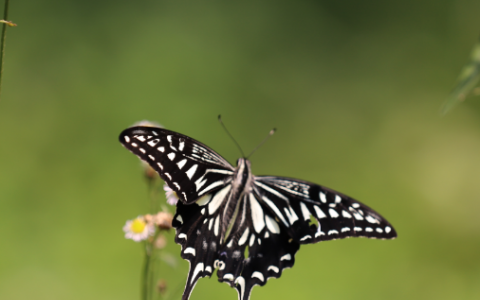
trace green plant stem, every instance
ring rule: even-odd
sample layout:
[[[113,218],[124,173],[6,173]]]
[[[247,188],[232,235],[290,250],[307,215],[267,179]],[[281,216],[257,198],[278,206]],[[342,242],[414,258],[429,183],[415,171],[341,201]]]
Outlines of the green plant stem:
[[[6,36],[6,30],[8,25],[4,22],[2,30],[2,34],[0,48],[0,95],[1,93],[2,80],[3,70],[4,52]],[[9,0],[5,0],[4,15],[3,20],[8,20],[8,14]]]
[[[148,300],[149,296],[149,275],[151,254],[151,247],[152,245],[147,241],[145,241],[145,249],[144,266],[142,280],[142,286],[141,299],[144,300]]]

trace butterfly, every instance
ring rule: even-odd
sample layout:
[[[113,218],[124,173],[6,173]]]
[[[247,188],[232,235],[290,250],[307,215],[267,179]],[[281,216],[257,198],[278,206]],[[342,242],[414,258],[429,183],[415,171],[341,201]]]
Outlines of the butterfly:
[[[237,290],[239,300],[248,300],[254,285],[264,286],[269,278],[279,278],[284,269],[292,267],[300,245],[350,237],[364,237],[382,239],[393,239],[398,235],[390,223],[372,209],[352,198],[328,188],[309,182],[290,178],[270,176],[256,176],[252,174],[250,161],[239,157],[236,168],[207,146],[185,135],[161,128],[136,126],[123,131],[119,138],[122,145],[150,165],[179,197],[172,224],[176,231],[175,242],[181,245],[181,257],[191,263],[182,299],[188,300],[196,283],[200,278],[212,275],[216,268],[219,282],[225,282]]]

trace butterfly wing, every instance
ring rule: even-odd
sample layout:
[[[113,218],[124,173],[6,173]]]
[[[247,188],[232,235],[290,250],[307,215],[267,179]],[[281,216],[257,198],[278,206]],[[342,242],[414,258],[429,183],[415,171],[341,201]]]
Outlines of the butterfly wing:
[[[220,282],[225,282],[237,289],[239,300],[249,300],[252,288],[256,285],[264,286],[269,278],[277,278],[281,276],[283,269],[292,267],[294,263],[294,257],[299,248],[300,244],[292,239],[284,229],[277,223],[276,218],[264,205],[256,193],[252,192],[245,195],[239,202],[238,214],[230,235],[223,246],[219,250],[217,275]]]
[[[176,228],[176,243],[182,245],[181,255],[185,260],[189,261],[190,267],[186,285],[182,299],[188,299],[198,279],[207,276],[211,276],[214,269],[218,266],[214,263],[218,258],[218,251],[221,247],[222,225],[224,221],[225,200],[231,192],[231,183],[221,189],[204,196],[194,203],[188,205],[181,202],[177,202],[177,210],[173,220],[173,227]]]
[[[187,136],[161,128],[136,126],[126,129],[120,135],[119,139],[122,145],[147,163],[158,172],[160,176],[179,197],[185,203],[193,203],[200,197],[221,188],[227,184],[231,179],[234,169],[225,159],[205,145]]]
[[[321,241],[351,237],[364,237],[382,239],[391,239],[397,236],[396,232],[389,222],[379,214],[367,206],[352,198],[325,187],[304,181],[288,178],[268,176],[255,176],[255,187],[262,200],[277,217],[293,239],[302,244],[315,243]]]

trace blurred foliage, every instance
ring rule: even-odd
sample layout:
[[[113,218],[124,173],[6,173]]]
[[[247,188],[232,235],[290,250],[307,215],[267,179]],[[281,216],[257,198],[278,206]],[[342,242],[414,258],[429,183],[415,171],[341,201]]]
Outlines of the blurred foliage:
[[[381,212],[395,227],[400,237],[393,241],[352,239],[302,246],[296,257],[296,266],[261,288],[253,288],[253,299],[321,298],[328,299],[480,299],[480,161],[480,101],[468,101],[444,117],[438,117],[438,107],[449,92],[478,35],[480,2],[467,0],[339,1],[158,1],[27,0],[10,2],[10,18],[19,25],[8,33],[0,116],[0,235],[0,299],[138,299],[142,254],[141,246],[123,238],[122,227],[126,220],[149,211],[149,198],[138,159],[121,147],[117,139],[121,130],[142,119],[156,120],[170,129],[192,136],[212,147],[232,162],[240,155],[215,118],[219,114],[247,153],[275,126],[279,131],[251,157],[254,173],[296,177],[328,186],[354,197]],[[200,280],[191,299],[236,299],[236,291],[213,278]],[[182,287],[189,263],[179,259],[179,270],[169,276]],[[179,256],[179,246],[169,241],[166,251]]]
[[[480,40],[475,45],[472,51],[470,61],[464,66],[458,79],[455,87],[444,104],[441,111],[443,115],[448,112],[452,108],[460,102],[465,100],[465,99],[470,93],[479,94],[478,90],[474,89],[480,81]]]

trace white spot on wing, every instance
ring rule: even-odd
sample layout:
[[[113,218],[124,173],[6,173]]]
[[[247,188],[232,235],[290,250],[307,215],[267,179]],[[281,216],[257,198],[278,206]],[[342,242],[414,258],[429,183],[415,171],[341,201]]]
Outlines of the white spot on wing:
[[[279,273],[279,268],[275,266],[271,265],[267,268],[267,271],[271,270],[275,272],[275,273]]]
[[[370,227],[368,227],[364,229],[366,230],[364,231],[369,232],[373,232],[373,229]]]
[[[209,214],[213,214],[218,208],[221,205],[222,201],[226,196],[229,192],[231,188],[231,185],[227,185],[227,186],[215,194],[208,206],[208,208]]]
[[[193,177],[198,166],[197,164],[193,165],[186,173],[186,175],[190,178],[188,179],[192,179],[192,177]],[[198,188],[197,189],[198,191]]]
[[[243,245],[246,241],[248,237],[249,233],[249,228],[246,228],[245,232],[243,234],[239,240],[238,243],[239,246]]]
[[[385,231],[387,234],[390,233],[391,229],[391,227],[387,226],[385,227]]]
[[[215,220],[214,231],[215,236],[218,236],[219,230],[219,219],[220,215],[218,215]]]
[[[179,150],[182,151],[183,151],[185,143],[184,141],[180,141],[179,144]]]
[[[321,192],[319,193],[321,202],[326,203],[327,201],[325,193]]]
[[[316,213],[318,219],[321,219],[326,217],[325,213],[317,206],[314,206],[314,209]]]
[[[153,139],[155,140],[151,140],[146,143],[150,146],[153,147],[161,140],[157,139]]]
[[[204,268],[204,264],[202,263],[198,263],[195,268],[191,279],[191,283],[192,283],[196,280],[195,279],[199,272],[203,271]]]
[[[155,159],[156,158],[151,155],[148,155],[149,158],[154,161]]]
[[[166,149],[162,146],[160,147],[158,147],[157,150],[163,153],[165,150]]]
[[[343,210],[342,211],[342,216],[346,218],[352,218],[351,213],[350,215],[347,211]]]
[[[291,260],[291,255],[290,254],[286,254],[280,258],[280,261],[287,260]]]
[[[350,228],[349,227],[345,227],[341,229],[341,232],[345,232],[350,231]]]
[[[271,193],[284,200],[288,202],[288,198],[282,194],[266,185],[260,182],[256,181],[255,180],[256,185]]]
[[[329,230],[328,233],[328,235],[337,234],[338,234],[338,231],[336,230]]]
[[[303,237],[299,240],[301,241],[308,240],[306,239],[311,239],[311,236],[309,235],[307,235]]]
[[[138,147],[138,145],[137,144],[132,142],[131,145],[134,147]]]
[[[163,170],[163,165],[159,162],[157,162],[158,167],[162,170]]]
[[[335,203],[339,203],[343,200],[342,199],[339,195],[335,195]]]
[[[183,233],[180,233],[178,236],[178,238],[183,239],[187,239],[187,235]]]
[[[362,215],[356,212],[352,212],[356,220],[362,220],[364,219]]]
[[[207,179],[203,179],[203,176],[201,177],[196,181],[195,182],[197,193],[201,187],[206,183]]]
[[[354,227],[354,231],[362,231],[362,228],[360,227]]]
[[[233,274],[229,273],[227,275],[226,273],[223,277],[223,279],[232,281],[234,278]]]
[[[370,223],[379,223],[379,221],[371,216],[369,214],[365,219]]]
[[[143,142],[146,140],[144,136],[142,135],[137,135],[133,137],[135,137],[135,138]]]
[[[212,273],[212,267],[211,266],[207,266],[205,269],[206,272]]]
[[[225,182],[222,180],[218,180],[220,181],[217,181],[209,185],[208,187],[204,188],[202,192],[200,193],[203,194],[204,194],[209,191],[218,186],[222,185]]]
[[[184,159],[180,161],[177,163],[178,168],[181,169],[183,168],[187,161],[188,160]]]
[[[209,230],[211,230],[214,220],[212,217],[209,222],[208,229]]]
[[[271,232],[275,234],[279,234],[280,232],[280,228],[277,222],[267,215],[268,216],[265,216],[266,223],[267,227]]]
[[[169,180],[172,180],[172,178],[170,174],[166,172],[163,174],[167,177],[168,177]]]
[[[360,204],[358,203],[354,203],[351,205],[355,208],[359,208],[360,206]]]
[[[202,206],[208,203],[210,200],[212,196],[212,194],[209,194],[205,195],[200,198],[196,201],[197,205]]]
[[[194,248],[190,247],[189,247],[185,249],[184,254],[192,254],[194,257],[196,254],[196,250]]]
[[[310,215],[311,215],[306,205],[302,202],[300,202],[300,205],[302,213],[303,214],[304,220],[308,220],[310,219]]]
[[[176,155],[174,152],[172,152],[168,154],[167,157],[172,161],[173,161]]]
[[[330,216],[333,218],[337,218],[339,215],[335,210],[330,208],[329,211]]]
[[[252,247],[255,241],[255,236],[256,235],[252,234],[249,242],[249,246]]]
[[[221,174],[232,175],[234,172],[228,170],[214,169],[207,169],[205,173],[217,173]]]
[[[263,282],[264,281],[264,277],[263,274],[257,271],[253,272],[253,273],[251,277],[253,278],[257,278],[261,281]]]
[[[176,218],[176,220],[180,222],[182,225],[183,223],[183,217],[182,219],[181,215],[178,215]]]
[[[384,231],[382,229],[377,227],[376,230],[378,233],[382,233]]]
[[[260,233],[265,226],[264,215],[263,210],[261,206],[258,202],[252,192],[249,196],[250,200],[250,202],[252,217],[252,221],[254,226],[255,232]]]
[[[288,206],[288,210],[287,208],[284,208],[285,213],[287,216],[291,225],[292,224],[299,219],[298,218],[298,217],[293,210],[291,206]]]
[[[131,142],[130,141],[130,138],[127,136],[124,137],[124,138],[127,143]]]
[[[245,279],[241,276],[240,276],[235,280],[235,284],[241,285],[240,286],[240,297],[238,298],[243,299],[244,294],[245,290]]]
[[[262,198],[267,205],[272,209],[284,224],[288,227],[289,227],[289,225],[284,218],[282,213],[279,210],[275,204],[270,200],[267,197],[263,196],[262,197]]]

